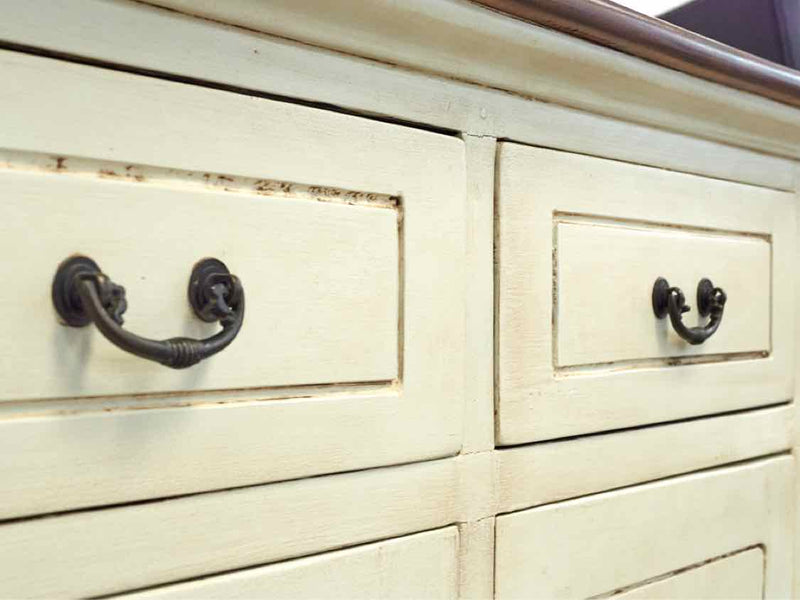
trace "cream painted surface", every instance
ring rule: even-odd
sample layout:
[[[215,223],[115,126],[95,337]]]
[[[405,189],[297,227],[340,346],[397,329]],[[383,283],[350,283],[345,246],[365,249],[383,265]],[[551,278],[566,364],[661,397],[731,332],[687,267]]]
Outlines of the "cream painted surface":
[[[116,593],[264,564],[449,525],[457,521],[461,509],[457,458],[437,461],[202,494],[175,499],[0,524],[0,562],[3,566],[0,582],[0,597],[82,597]]]
[[[399,380],[400,268],[398,210],[362,204],[351,205],[291,194],[264,195],[218,191],[178,180],[172,185],[109,181],[105,179],[18,170],[13,160],[0,173],[0,193],[6,200],[7,216],[0,224],[0,247],[27,257],[23,278],[17,261],[0,262],[0,277],[20,283],[0,290],[0,305],[17,331],[9,334],[17,340],[0,361],[0,399],[8,401],[60,397],[253,388]],[[201,338],[215,334],[220,326],[199,321],[188,302],[186,292],[192,265],[205,255],[221,259],[243,282],[247,308],[242,329],[234,342],[221,353],[188,370],[174,370],[133,357],[107,341],[93,326],[79,329],[66,327],[57,320],[48,288],[59,262],[76,252],[92,257],[112,280],[125,286],[129,305],[124,326],[134,333],[159,340],[177,335]],[[31,302],[15,302],[21,295]]]
[[[794,412],[794,429],[793,452],[796,458],[800,453],[800,402],[798,402],[800,387],[800,351],[796,355],[795,371],[796,375],[795,384],[795,400],[793,404]],[[800,599],[800,535],[796,535],[795,540],[795,553],[794,596]],[[795,497],[797,498],[795,516],[799,534],[800,534],[800,474],[797,474],[796,479]],[[795,167],[795,190],[795,201],[800,203],[800,164]],[[800,277],[795,276],[795,302],[800,301]],[[795,339],[800,340],[800,318],[795,323]],[[795,259],[795,265],[800,264],[800,244],[797,245]],[[800,211],[797,211],[797,227],[800,232]]]
[[[728,553],[759,545],[765,547],[764,598],[790,597],[793,565],[794,459],[790,456],[782,456],[737,466],[704,472],[500,516],[496,523],[496,598],[571,598],[605,594]]]
[[[276,598],[287,599],[389,599],[406,600],[412,598],[451,599],[458,597],[456,581],[457,565],[458,530],[455,526],[442,529],[253,569],[117,597],[133,600],[168,600],[206,598],[229,599]]]
[[[504,143],[499,148],[497,190],[496,303],[498,444],[516,444],[709,414],[785,401],[794,394],[794,314],[792,258],[795,245],[795,208],[792,194],[551,150]],[[718,338],[693,351],[674,342],[666,322],[655,319],[651,306],[652,285],[658,275],[683,288],[691,305],[700,275],[732,288]],[[769,349],[769,355],[745,355],[734,361],[712,354],[701,364],[675,364],[664,356]],[[583,224],[571,226],[566,240],[554,239],[554,217],[565,213]],[[611,362],[561,373],[553,366],[598,360]],[[599,234],[587,224],[632,224],[635,228],[607,227]],[[565,351],[566,357],[555,363],[554,347]],[[566,327],[566,340],[553,340]],[[718,255],[727,244],[731,254]],[[752,241],[739,234],[761,237]],[[554,290],[554,269],[559,278]]]
[[[403,2],[364,0],[229,0],[223,3],[213,0],[147,0],[153,4],[337,50],[513,92],[625,120],[794,157],[800,157],[800,116],[795,108],[719,85],[560,33],[526,23],[470,2],[458,0],[407,0]]]
[[[676,595],[756,587],[752,545],[765,548],[767,595],[789,596],[795,508],[792,458],[781,456],[666,480],[662,478],[788,451],[792,438],[796,200],[793,161],[798,153],[799,112],[491,13],[461,0],[294,2],[167,2],[276,32],[274,37],[126,0],[1,0],[0,41],[106,62],[105,70],[1,50],[0,186],[8,185],[6,230],[34,256],[26,283],[32,306],[12,305],[28,317],[6,323],[22,345],[33,327],[55,327],[47,297],[51,273],[78,228],[97,243],[99,264],[130,289],[130,328],[193,328],[182,293],[197,241],[182,227],[161,237],[182,239],[163,253],[138,241],[157,237],[154,213],[203,233],[225,229],[230,239],[212,239],[249,292],[247,322],[261,327],[257,340],[240,339],[195,379],[125,356],[89,330],[91,358],[116,356],[111,376],[93,380],[100,397],[18,393],[54,384],[41,374],[52,352],[9,372],[0,411],[0,596],[91,596],[140,590],[139,596],[366,596],[485,598],[563,584],[610,593]],[[643,304],[623,292],[645,267],[649,247],[673,284],[683,287],[691,303],[701,270],[732,294],[721,331],[701,352],[708,364],[664,367],[656,337],[608,335],[620,321],[647,328],[650,280]],[[560,213],[559,330],[564,368],[553,368],[553,212]],[[503,282],[534,280],[533,293],[512,297],[513,320],[493,323],[492,258],[498,260],[499,307],[509,299]],[[450,136],[289,103],[290,98],[447,131]],[[697,419],[495,450],[493,441],[515,444],[706,415]],[[493,333],[499,346],[499,421],[493,420]],[[190,79],[191,84],[117,73],[118,65]],[[88,360],[54,383],[69,387],[98,365]],[[150,283],[168,284],[169,302],[156,302]],[[509,256],[504,236],[511,228],[522,246]],[[598,367],[609,349],[623,369]],[[575,154],[521,147],[498,139],[567,150]],[[6,279],[18,280],[19,263],[9,262]],[[59,214],[68,225],[56,231],[48,215]],[[510,189],[515,219],[503,214]],[[770,246],[772,266],[764,269],[764,246]],[[236,87],[235,93],[202,88],[208,85]],[[52,227],[36,238],[19,232]],[[591,260],[615,255],[613,266]],[[493,216],[494,187],[501,197]]]
[[[792,161],[698,138],[694,126],[677,133],[650,125],[640,125],[449,78],[440,78],[423,71],[382,63],[221,24],[135,2],[120,0],[40,0],[35,3],[0,0],[4,18],[0,22],[0,39],[82,57],[233,86],[242,89],[324,103],[365,114],[385,116],[470,134],[523,142],[782,189],[793,189]],[[383,4],[383,10],[407,10],[408,3]],[[447,43],[452,37],[429,36],[428,43]],[[392,26],[392,34],[414,35],[413,31]],[[750,111],[750,117],[770,118],[768,111]],[[659,96],[648,102],[648,110],[659,110]],[[526,65],[520,76],[530,83],[530,70]],[[744,120],[729,116],[728,125],[741,125]],[[719,101],[731,100],[731,94],[717,94]],[[303,10],[307,3],[292,3],[293,8]],[[345,14],[365,18],[363,10]],[[466,49],[473,48],[474,35]],[[436,3],[426,2],[426,9]]]
[[[465,353],[465,405],[463,453],[483,452],[494,448],[494,335],[492,314],[494,309],[494,228],[493,224],[494,202],[494,167],[497,143],[495,139],[464,135],[467,165],[467,278],[466,301],[467,320],[466,331],[467,347]]]
[[[686,599],[723,600],[744,599],[753,600],[763,598],[763,581],[764,565],[766,558],[761,547],[748,550],[704,564],[692,567],[654,582],[641,585],[613,595],[614,599],[631,600],[669,600]]]
[[[28,262],[4,261],[0,270],[24,292],[25,302],[8,285],[0,295],[13,344],[0,349],[0,392],[11,401],[0,415],[0,469],[4,482],[0,516],[7,517],[272,481],[452,455],[461,449],[464,407],[465,283],[464,145],[460,139],[315,109],[4,51],[0,63],[7,78],[0,101],[4,152],[0,167],[7,217],[1,226],[0,247],[9,255],[28,254]],[[130,328],[143,334],[170,336],[206,332],[188,314],[184,292],[192,262],[209,253],[218,255],[243,278],[249,306],[241,337],[221,354],[189,370],[177,371],[128,355],[109,344],[94,328],[79,330],[58,326],[49,298],[52,275],[59,262],[72,252],[87,252],[120,283],[130,286]],[[289,194],[255,195],[253,190],[274,180],[298,186]],[[339,203],[315,201],[317,195],[333,201],[331,188],[368,194]],[[399,210],[371,205],[399,197]],[[381,385],[353,386],[354,380],[384,380]],[[52,405],[40,400],[54,395],[68,398]],[[154,392],[156,397],[132,398],[131,392]],[[117,395],[86,400],[69,398],[102,394]]]
[[[493,516],[475,521],[459,524],[459,584],[458,597],[464,600],[481,600],[494,597],[494,559],[495,537],[495,520]]]
[[[770,352],[772,291],[771,270],[772,245],[769,238],[698,230],[689,230],[625,222],[609,222],[591,217],[573,221],[566,216],[554,218],[555,238],[553,242],[557,259],[555,274],[556,319],[553,330],[557,345],[554,360],[556,367],[565,367],[669,357]],[[688,326],[703,325],[709,318],[698,316],[696,300],[697,284],[705,277],[711,277],[714,285],[724,289],[728,297],[720,330],[701,345],[690,346],[674,332],[668,317],[656,322],[649,299],[654,281],[661,275],[672,285],[681,287],[692,310],[682,316]]]
[[[736,414],[649,427],[628,431],[585,436],[575,439],[527,445],[500,450],[495,455],[498,512],[508,512],[644,482],[692,471],[711,468],[753,457],[785,452],[792,447],[794,436],[793,404]]]

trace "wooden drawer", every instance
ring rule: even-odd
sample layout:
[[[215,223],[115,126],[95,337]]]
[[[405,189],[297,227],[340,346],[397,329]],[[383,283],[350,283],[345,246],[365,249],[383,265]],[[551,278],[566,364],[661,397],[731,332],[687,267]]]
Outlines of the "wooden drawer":
[[[116,597],[134,600],[145,600],[207,598],[267,598],[298,599],[336,598],[347,599],[409,598],[444,599],[456,598],[458,530],[455,526],[413,535],[238,572]]]
[[[0,127],[5,132],[0,153],[0,189],[5,200],[0,235],[0,275],[9,283],[0,292],[9,341],[0,355],[0,478],[0,518],[249,484],[456,454],[461,444],[464,326],[464,149],[457,138],[305,107],[2,51],[0,61],[9,81],[0,100]],[[94,326],[71,328],[58,323],[49,292],[58,263],[74,253],[86,254],[127,291],[126,329],[153,338],[210,336],[217,328],[196,318],[185,296],[191,268],[197,260],[211,255],[224,261],[243,283],[248,308],[240,334],[227,349],[192,368],[177,371],[127,354],[104,339]]]
[[[458,521],[461,494],[458,461],[453,458],[226,490],[195,494],[178,498],[145,501],[126,505],[0,522],[0,598],[83,598],[119,594],[224,574],[376,542],[419,532],[446,528]],[[434,548],[424,541],[425,553],[444,567],[435,589],[443,589],[452,575],[448,556],[455,539],[447,532]],[[386,574],[393,573],[391,564],[385,564]]]
[[[791,596],[792,572],[794,461],[789,455],[717,470],[713,470],[499,516],[496,525],[496,589],[498,598],[564,598],[610,596],[619,592],[624,597],[706,598],[705,589],[720,595],[709,597],[779,598]]]
[[[646,583],[632,586],[615,594],[615,598],[631,600],[649,600],[685,598],[701,598],[708,600],[754,599],[763,597],[763,576],[765,557],[763,548],[756,547],[685,568],[676,573],[665,576]]]
[[[795,232],[792,194],[596,158],[505,143],[499,153],[497,264],[498,432],[499,444],[515,444],[670,420],[784,401],[793,396],[793,279],[791,271]],[[728,295],[718,330],[696,346],[679,336],[669,319],[655,317],[651,292],[659,276],[681,289],[691,310],[682,317],[688,328],[705,326],[710,318],[698,316],[696,297],[699,283],[706,277]]]

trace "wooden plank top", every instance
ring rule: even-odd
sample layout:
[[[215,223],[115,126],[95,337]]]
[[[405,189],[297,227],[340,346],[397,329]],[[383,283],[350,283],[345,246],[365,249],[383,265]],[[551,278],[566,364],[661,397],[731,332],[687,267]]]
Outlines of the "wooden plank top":
[[[647,16],[607,0],[473,0],[479,4],[522,20],[565,33],[689,74],[795,106],[800,106],[800,71],[791,69],[686,30],[661,20]]]

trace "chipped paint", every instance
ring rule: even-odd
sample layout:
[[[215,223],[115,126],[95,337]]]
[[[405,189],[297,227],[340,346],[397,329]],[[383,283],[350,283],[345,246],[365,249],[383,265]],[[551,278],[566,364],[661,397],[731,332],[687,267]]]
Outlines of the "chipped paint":
[[[0,150],[0,168],[11,170],[50,173],[73,176],[90,177],[127,183],[146,184],[162,187],[199,187],[211,191],[284,198],[398,210],[401,203],[400,197],[393,195],[284,181],[273,179],[241,176],[227,173],[202,172],[149,166],[145,165],[18,151]]]

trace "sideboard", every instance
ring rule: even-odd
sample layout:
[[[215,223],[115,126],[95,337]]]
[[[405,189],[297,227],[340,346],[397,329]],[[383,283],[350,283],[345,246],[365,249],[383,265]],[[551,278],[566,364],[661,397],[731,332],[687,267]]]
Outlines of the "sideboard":
[[[6,330],[0,365],[0,597],[273,598],[771,598],[800,597],[795,425],[800,137],[800,74],[600,0],[228,0],[0,0],[0,185],[5,209],[0,224],[0,302]]]

